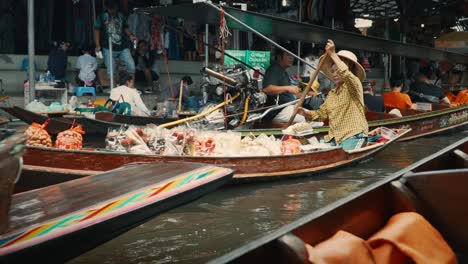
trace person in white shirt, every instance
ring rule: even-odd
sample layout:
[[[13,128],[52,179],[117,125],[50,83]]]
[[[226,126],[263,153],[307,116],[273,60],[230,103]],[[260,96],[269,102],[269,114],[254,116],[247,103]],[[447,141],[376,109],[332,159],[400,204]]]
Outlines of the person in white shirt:
[[[96,58],[91,55],[90,48],[84,48],[82,52],[83,52],[83,55],[79,56],[77,60],[75,68],[80,71],[76,80],[79,85],[84,86],[93,86],[96,76],[95,71],[97,70],[98,64]]]
[[[111,90],[110,99],[115,102],[125,102],[129,103],[131,107],[131,111],[132,115],[141,116],[146,116],[150,115],[150,112],[142,100],[141,97],[136,88],[134,88],[134,81],[129,73],[125,71],[119,71],[119,84],[121,85]]]

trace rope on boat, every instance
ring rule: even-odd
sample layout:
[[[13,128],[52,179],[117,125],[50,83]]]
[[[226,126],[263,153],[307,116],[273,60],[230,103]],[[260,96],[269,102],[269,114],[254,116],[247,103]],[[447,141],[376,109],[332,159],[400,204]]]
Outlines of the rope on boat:
[[[248,113],[248,109],[250,97],[250,95],[246,98],[245,102],[243,115],[240,123],[239,126],[242,126],[245,122],[247,119]]]
[[[159,127],[165,128],[172,127],[179,124],[195,120],[203,117],[219,109],[235,100],[236,98],[240,96],[240,93],[238,93],[230,99],[223,102],[208,110],[204,112],[191,117],[186,118],[171,122],[160,125]]]

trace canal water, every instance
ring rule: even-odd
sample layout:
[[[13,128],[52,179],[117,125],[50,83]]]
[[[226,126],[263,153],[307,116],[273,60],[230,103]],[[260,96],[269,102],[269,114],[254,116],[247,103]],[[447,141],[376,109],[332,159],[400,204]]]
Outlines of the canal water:
[[[175,262],[182,263],[203,263],[237,248],[278,228],[363,188],[468,135],[468,131],[460,131],[454,134],[419,139],[413,141],[393,144],[371,159],[350,167],[340,169],[322,175],[283,181],[229,186],[207,195],[195,201],[162,214],[116,238],[70,261],[69,263],[167,263]]]

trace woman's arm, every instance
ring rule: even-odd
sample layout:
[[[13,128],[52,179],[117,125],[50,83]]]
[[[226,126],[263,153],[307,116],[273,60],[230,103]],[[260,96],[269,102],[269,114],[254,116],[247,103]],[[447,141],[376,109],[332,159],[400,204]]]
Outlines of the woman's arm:
[[[286,93],[288,92],[294,94],[299,94],[300,91],[298,87],[296,86],[291,85],[287,86],[280,86],[271,84],[264,88],[263,87],[263,92],[268,95],[271,96],[277,95],[282,93]]]

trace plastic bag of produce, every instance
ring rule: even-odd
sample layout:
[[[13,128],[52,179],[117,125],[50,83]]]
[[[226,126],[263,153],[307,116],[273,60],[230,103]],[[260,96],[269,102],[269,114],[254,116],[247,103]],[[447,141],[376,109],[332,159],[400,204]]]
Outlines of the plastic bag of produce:
[[[32,146],[51,147],[52,147],[52,142],[51,138],[46,129],[45,129],[50,121],[50,119],[47,119],[42,125],[37,123],[32,123],[32,125],[26,130],[24,134],[26,135],[27,139],[27,144]]]
[[[165,142],[165,146],[164,155],[190,156],[193,156],[195,153],[195,130],[191,129],[185,129],[178,127],[171,131],[167,137],[166,135]]]
[[[85,132],[80,125],[75,126],[74,123],[71,128],[62,132],[61,132],[57,135],[56,144],[56,148],[61,149],[67,149],[78,150],[82,149],[83,138],[82,135],[86,133]]]
[[[264,156],[281,155],[281,141],[276,139],[272,136],[269,137],[264,134],[262,134],[256,137],[252,136],[244,137],[241,142],[241,147],[240,156]]]
[[[125,147],[121,144],[121,140],[125,139],[126,136],[123,134],[124,130],[122,126],[120,129],[109,129],[105,140],[107,150],[123,152],[127,151]]]
[[[143,132],[142,128],[131,126],[123,133],[125,137],[119,142],[127,149],[127,152],[134,154],[152,154],[152,152],[151,151],[142,137],[143,136]]]
[[[215,133],[213,138],[216,143],[216,145],[214,151],[214,155],[219,156],[240,156],[241,135],[242,134],[238,132],[228,131],[226,132],[221,132]]]
[[[213,153],[216,146],[216,142],[215,140],[214,133],[210,132],[200,132],[196,135],[195,142],[195,156],[211,156]]]
[[[287,136],[282,140],[281,151],[283,155],[285,155],[296,154],[301,153],[301,145],[300,141],[289,136]]]
[[[151,124],[146,126],[143,130],[144,137],[143,138],[147,143],[148,146],[153,153],[154,154],[159,155],[163,155],[165,151],[166,143],[166,138],[169,134],[171,132],[167,129],[159,127],[153,124]]]

